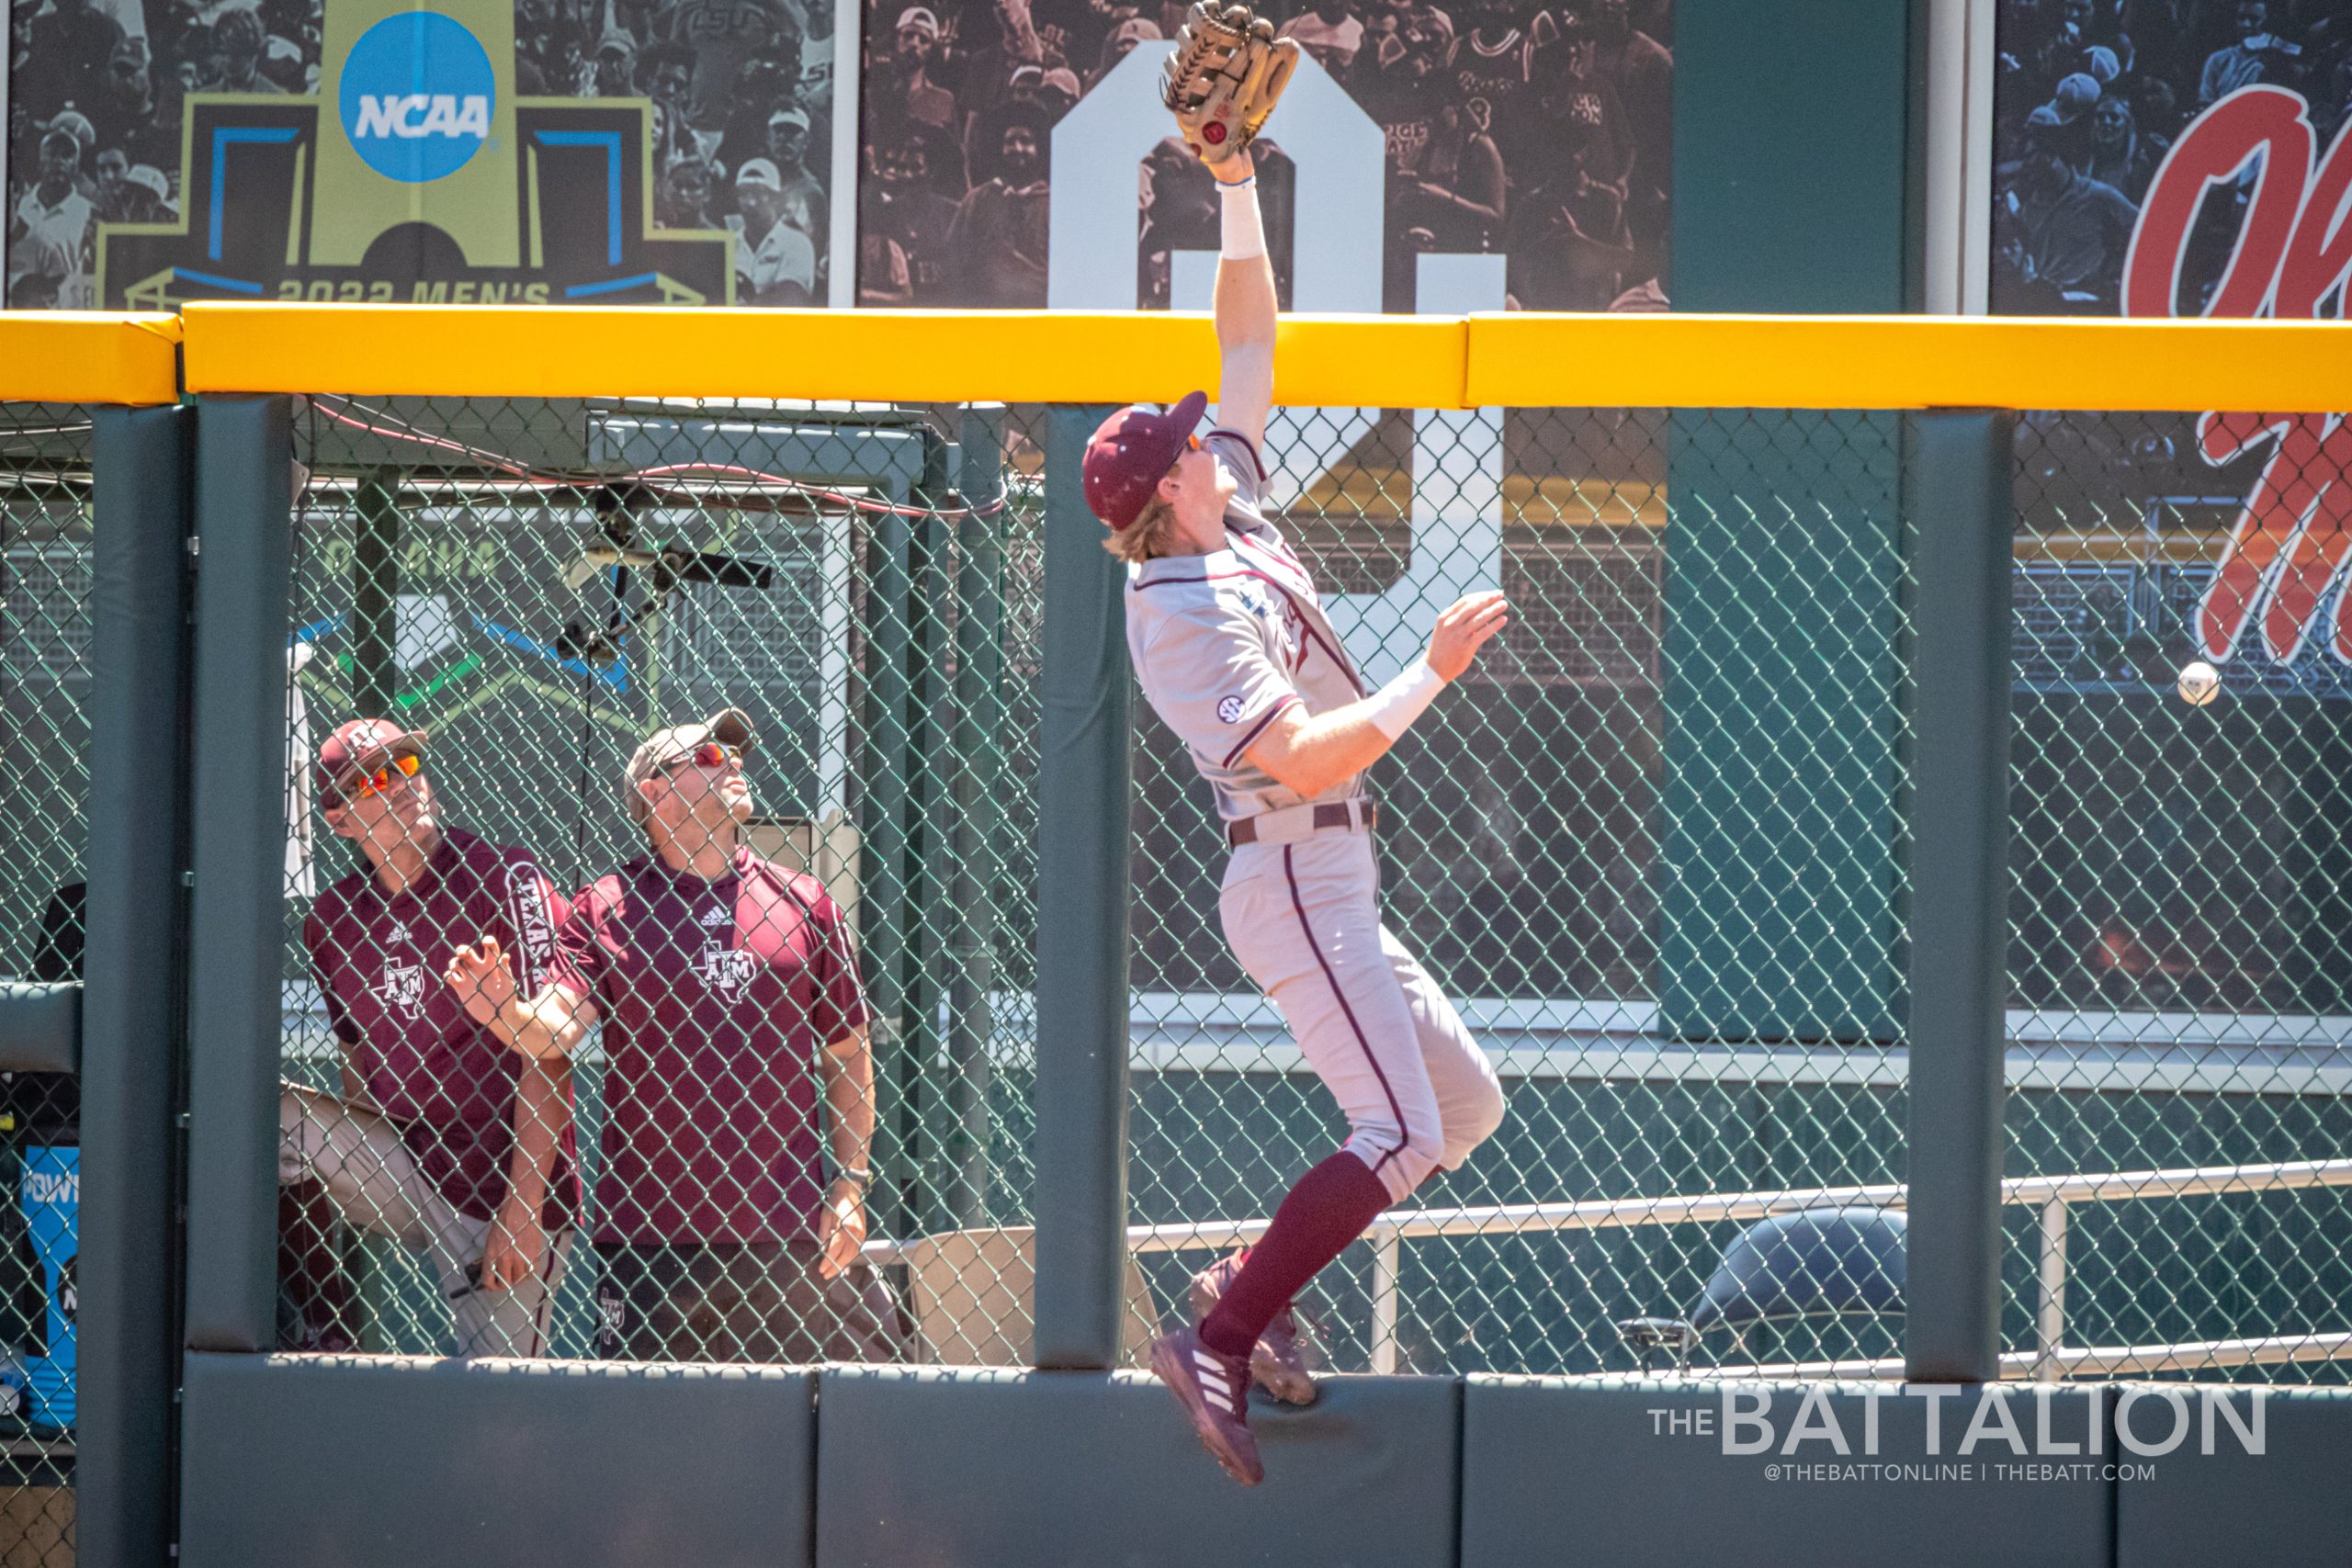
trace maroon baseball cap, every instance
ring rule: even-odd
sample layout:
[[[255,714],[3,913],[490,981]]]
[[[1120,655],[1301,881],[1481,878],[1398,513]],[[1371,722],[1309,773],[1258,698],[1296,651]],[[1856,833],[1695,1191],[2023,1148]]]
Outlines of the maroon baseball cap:
[[[398,756],[421,753],[426,744],[426,731],[403,729],[389,720],[358,718],[339,726],[321,746],[317,756],[317,781],[322,795],[340,795],[345,779],[367,770],[375,763]]]
[[[1134,404],[1114,413],[1100,426],[1089,441],[1082,468],[1084,497],[1094,514],[1115,532],[1132,525],[1154,495],[1159,482],[1183,452],[1206,407],[1206,393],[1194,390],[1163,413]]]

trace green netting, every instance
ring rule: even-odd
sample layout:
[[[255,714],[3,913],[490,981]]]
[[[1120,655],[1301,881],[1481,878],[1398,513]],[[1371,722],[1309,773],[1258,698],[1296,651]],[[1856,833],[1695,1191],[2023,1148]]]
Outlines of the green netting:
[[[82,409],[0,403],[0,813],[11,826],[10,853],[0,862],[0,976],[62,981],[78,976],[88,760],[91,426]],[[62,1180],[78,1164],[78,1092],[70,1077],[0,1073],[0,1537],[7,1562],[64,1568],[74,1555],[73,1206]]]

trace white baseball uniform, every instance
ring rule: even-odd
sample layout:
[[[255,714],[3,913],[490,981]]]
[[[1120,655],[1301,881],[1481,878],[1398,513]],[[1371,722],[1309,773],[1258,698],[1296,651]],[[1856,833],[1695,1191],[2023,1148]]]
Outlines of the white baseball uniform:
[[[1187,746],[1227,824],[1248,821],[1255,839],[1234,849],[1222,883],[1220,919],[1236,958],[1281,1009],[1307,1060],[1335,1097],[1351,1126],[1346,1145],[1380,1176],[1394,1198],[1403,1200],[1436,1168],[1454,1168],[1499,1124],[1504,1102],[1496,1074],[1434,981],[1381,923],[1363,776],[1358,773],[1307,801],[1255,766],[1245,754],[1280,713],[1296,705],[1314,716],[1361,699],[1366,688],[1327,617],[1308,572],[1260,507],[1266,475],[1248,438],[1221,429],[1202,443],[1238,485],[1226,514],[1228,547],[1204,555],[1159,558],[1130,567],[1125,625],[1133,664],[1147,700]]]

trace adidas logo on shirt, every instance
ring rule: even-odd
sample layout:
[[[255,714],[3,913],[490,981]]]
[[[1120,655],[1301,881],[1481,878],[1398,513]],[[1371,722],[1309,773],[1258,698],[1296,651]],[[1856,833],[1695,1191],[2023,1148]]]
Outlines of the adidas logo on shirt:
[[[732,912],[722,907],[714,905],[701,912],[698,918],[700,924],[707,928],[715,928],[732,924]]]

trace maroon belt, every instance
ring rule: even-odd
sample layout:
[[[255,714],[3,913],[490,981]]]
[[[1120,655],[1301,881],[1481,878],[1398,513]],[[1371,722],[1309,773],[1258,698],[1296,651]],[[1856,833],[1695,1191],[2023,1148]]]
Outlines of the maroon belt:
[[[1314,807],[1311,820],[1314,830],[1350,828],[1354,820],[1348,804],[1326,804]],[[1228,845],[1236,848],[1257,841],[1258,833],[1254,817],[1226,824]],[[1363,826],[1368,832],[1376,827],[1377,808],[1375,804],[1367,802],[1359,807]]]

